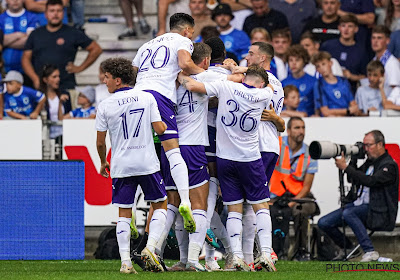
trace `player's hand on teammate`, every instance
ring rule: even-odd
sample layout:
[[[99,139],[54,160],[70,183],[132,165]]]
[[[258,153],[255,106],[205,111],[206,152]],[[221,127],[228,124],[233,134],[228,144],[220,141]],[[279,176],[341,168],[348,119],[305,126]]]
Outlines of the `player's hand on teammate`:
[[[110,168],[109,162],[106,161],[105,163],[101,164],[100,172],[101,176],[105,177],[106,178],[110,177],[109,176],[109,172]]]
[[[240,66],[236,66],[231,69],[232,74],[243,74],[247,72],[248,67]]]
[[[271,103],[270,105],[270,109],[264,109],[261,117],[261,121],[273,121],[277,119],[278,117]]]

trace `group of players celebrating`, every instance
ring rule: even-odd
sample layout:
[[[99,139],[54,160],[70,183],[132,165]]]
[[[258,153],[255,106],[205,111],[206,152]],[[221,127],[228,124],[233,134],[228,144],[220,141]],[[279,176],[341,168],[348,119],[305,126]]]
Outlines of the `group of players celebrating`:
[[[174,224],[180,252],[180,261],[168,269],[174,271],[214,271],[221,270],[213,255],[213,248],[207,244],[205,267],[199,263],[199,256],[206,238],[216,236],[223,244],[226,254],[225,270],[259,270],[276,271],[272,247],[271,220],[268,203],[270,197],[268,183],[279,155],[279,133],[285,130],[285,123],[279,115],[283,105],[283,91],[281,83],[268,71],[274,54],[272,46],[266,43],[253,43],[247,56],[248,67],[238,67],[232,60],[225,60],[226,54],[224,44],[218,37],[210,38],[204,43],[192,43],[191,39],[194,29],[194,20],[189,14],[177,13],[170,18],[170,32],[151,40],[143,45],[132,62],[122,58],[110,58],[100,63],[105,76],[104,82],[113,95],[99,104],[96,119],[97,147],[101,162],[101,175],[112,178],[112,203],[119,207],[119,217],[116,229],[121,262],[121,273],[136,273],[131,260],[130,244],[132,215],[138,184],[151,205],[148,222],[148,237],[146,245],[140,254],[148,270],[159,272],[166,271],[161,260],[169,231]],[[226,228],[215,210],[219,188],[228,212]],[[162,143],[161,167],[155,150],[152,127]],[[111,168],[106,159],[106,135],[108,130],[110,135],[112,149]],[[255,260],[253,252],[255,242],[259,252]],[[131,86],[137,72],[135,86]]]

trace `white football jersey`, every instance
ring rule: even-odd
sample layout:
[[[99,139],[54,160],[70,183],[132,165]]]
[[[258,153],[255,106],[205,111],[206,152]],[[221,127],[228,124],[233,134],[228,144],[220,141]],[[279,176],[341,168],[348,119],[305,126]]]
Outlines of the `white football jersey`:
[[[196,93],[186,90],[184,87],[180,86],[177,91],[177,111],[176,118],[179,134],[179,145],[198,145],[209,146],[208,132],[207,125],[208,103],[209,96],[205,94]],[[205,71],[191,77],[200,82],[222,81],[227,79],[227,75],[209,71]]]
[[[135,89],[130,89],[117,92],[101,102],[98,107],[96,119],[96,131],[105,131],[109,130],[111,141],[112,152],[111,163],[111,178],[120,178],[152,174],[160,170],[160,166],[158,158],[155,151],[151,123],[161,121],[161,118],[156,101],[152,94]]]
[[[216,119],[217,113],[216,115],[217,110],[216,108],[208,111],[207,124],[212,127],[216,127]],[[222,74],[226,75],[230,75],[231,73],[231,71],[221,67],[217,66],[215,66],[215,63],[208,68],[209,71],[211,71]]]
[[[232,81],[216,81],[218,82],[205,83],[207,93],[211,96],[215,95],[219,98],[219,102],[216,126],[217,130],[216,143],[217,147],[216,152],[217,157],[239,162],[249,162],[261,158],[259,147],[258,127],[263,109],[268,105],[274,92],[269,88],[262,88],[262,89],[251,87],[245,84],[230,82]]]
[[[275,126],[272,122],[268,122],[262,121],[259,127],[259,136],[260,152],[273,152],[279,155],[280,153],[279,141],[278,136],[279,138],[279,133]],[[270,104],[268,104],[267,109],[270,109],[270,105],[271,103],[276,113],[279,116],[282,110],[284,98],[284,93],[283,88],[281,83],[271,72],[267,71],[270,84],[274,87],[274,93]]]
[[[140,47],[131,65],[138,67],[138,71],[135,88],[142,90],[154,90],[166,97],[176,104],[177,100],[176,93],[176,85],[175,81],[181,69],[178,64],[178,50],[185,50],[192,54],[193,50],[193,44],[191,40],[176,33],[166,33],[151,40]]]

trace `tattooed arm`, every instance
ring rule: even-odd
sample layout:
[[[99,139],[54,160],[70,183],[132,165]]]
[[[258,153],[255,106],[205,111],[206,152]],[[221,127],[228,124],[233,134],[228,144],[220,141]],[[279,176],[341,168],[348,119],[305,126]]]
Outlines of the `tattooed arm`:
[[[198,93],[207,94],[206,89],[203,83],[197,81],[190,77],[185,75],[181,72],[178,76],[178,82],[189,91]]]

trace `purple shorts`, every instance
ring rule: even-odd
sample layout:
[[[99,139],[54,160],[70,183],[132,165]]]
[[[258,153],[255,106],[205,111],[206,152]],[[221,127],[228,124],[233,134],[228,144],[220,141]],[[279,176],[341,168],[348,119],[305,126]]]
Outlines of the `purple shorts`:
[[[216,162],[216,128],[211,126],[208,126],[208,131],[209,143],[210,145],[205,147],[205,150],[208,162]]]
[[[167,126],[167,130],[165,131],[163,135],[157,135],[161,142],[162,141],[163,141],[175,138],[177,139],[179,138],[178,131],[178,127],[176,121],[174,103],[169,99],[164,96],[158,92],[153,90],[143,90],[143,91],[151,93],[155,98],[157,103],[160,114],[163,122],[165,122]]]
[[[134,204],[135,199],[135,195],[138,185],[140,185],[145,195],[144,200],[152,202],[157,202],[166,200],[166,192],[164,183],[160,171],[152,174],[139,176],[134,176],[123,178],[116,178],[112,179],[112,203],[117,206],[121,208],[132,208]]]
[[[279,157],[280,156],[273,152],[261,152],[262,159],[264,167],[268,182],[270,181],[272,174],[275,168],[276,163]]]
[[[193,189],[201,186],[205,184],[210,178],[207,169],[207,159],[205,154],[205,150],[204,146],[196,145],[198,146],[191,146],[181,145],[180,148],[181,154],[188,167],[189,183],[189,189]],[[166,190],[177,190],[175,183],[171,175],[169,162],[167,158],[163,149],[162,148],[161,157],[162,175],[163,175]]]
[[[247,162],[239,162],[223,159],[217,157],[217,168],[218,176],[221,188],[222,196],[225,205],[232,205],[242,203],[246,200],[248,204],[256,204],[268,201],[270,200],[270,195],[268,185],[268,181],[265,172],[264,166],[261,158],[255,161]]]

